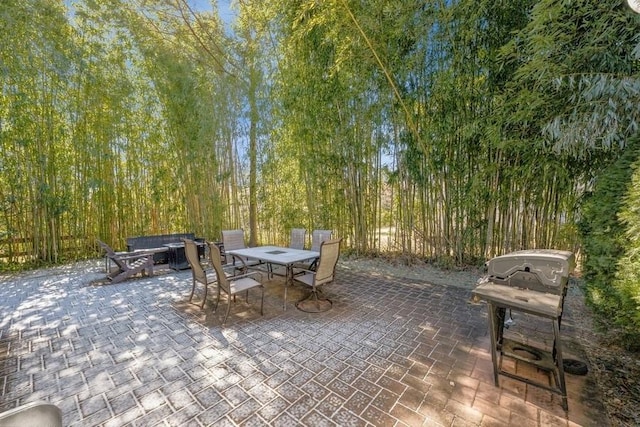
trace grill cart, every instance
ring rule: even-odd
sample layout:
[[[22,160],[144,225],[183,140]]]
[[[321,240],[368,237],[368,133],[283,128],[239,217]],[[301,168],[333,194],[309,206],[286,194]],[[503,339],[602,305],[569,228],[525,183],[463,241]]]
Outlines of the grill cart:
[[[487,262],[487,275],[480,279],[473,293],[475,299],[486,301],[487,305],[495,386],[499,386],[499,374],[557,393],[561,396],[564,410],[568,410],[567,395],[564,374],[560,328],[564,299],[567,291],[568,279],[575,266],[575,258],[572,252],[546,249],[518,251],[496,257]],[[553,333],[551,346],[542,346],[504,335],[506,309],[551,320]],[[505,367],[503,363],[505,358],[528,364],[540,369],[548,374],[550,381],[545,383],[523,375],[516,370]]]

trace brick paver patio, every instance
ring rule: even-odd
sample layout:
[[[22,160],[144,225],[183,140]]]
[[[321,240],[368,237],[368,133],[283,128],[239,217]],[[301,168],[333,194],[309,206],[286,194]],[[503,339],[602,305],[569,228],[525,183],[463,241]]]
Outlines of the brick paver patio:
[[[220,325],[226,300],[216,314],[187,302],[191,284],[191,271],[164,271],[152,278],[141,278],[114,285],[99,283],[104,276],[102,260],[0,278],[0,411],[41,398],[61,407],[65,426],[297,426],[603,426],[610,425],[592,377],[567,375],[570,411],[565,415],[557,395],[503,377],[499,387],[494,387],[484,304],[469,304],[470,289],[351,271],[338,266],[337,280],[324,291],[335,302],[330,312],[310,315],[297,310],[292,302],[303,295],[303,288],[290,288],[288,310],[282,311],[282,281],[269,281],[264,316],[259,316],[257,292],[248,303],[238,297],[225,328]],[[573,328],[570,310],[562,319],[566,344],[565,357],[581,357],[580,348],[572,339]],[[530,319],[519,318],[513,330],[519,325],[536,331],[544,328]]]

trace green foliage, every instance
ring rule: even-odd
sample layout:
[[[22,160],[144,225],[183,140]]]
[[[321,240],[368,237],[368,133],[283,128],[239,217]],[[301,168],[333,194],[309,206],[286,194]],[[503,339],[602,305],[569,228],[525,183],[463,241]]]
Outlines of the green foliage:
[[[570,153],[574,156],[588,158],[595,152],[613,152],[624,146],[626,140],[637,132],[640,113],[636,107],[639,101],[640,83],[637,78],[637,35],[640,28],[640,16],[630,11],[623,0],[583,0],[568,2],[541,0],[532,7],[530,21],[501,50],[501,62],[516,67],[514,78],[507,86],[509,97],[505,104],[510,114],[514,114],[523,124],[518,133],[526,138],[534,137],[551,146],[558,152]]]
[[[608,327],[615,326],[620,340],[629,347],[637,347],[640,337],[640,266],[638,230],[640,223],[638,208],[640,200],[640,138],[636,137],[628,143],[628,147],[618,160],[600,173],[592,192],[585,196],[582,206],[582,218],[579,223],[579,229],[582,236],[584,255],[583,267],[588,301],[600,316],[603,323]]]
[[[75,256],[83,257],[97,236],[120,248],[128,235],[189,230],[215,240],[222,228],[241,227],[250,231],[252,243],[287,242],[290,227],[332,228],[356,254],[390,250],[450,265],[476,262],[505,252],[530,247],[576,248],[576,201],[595,175],[623,147],[627,137],[637,131],[637,62],[631,54],[638,21],[618,0],[561,2],[541,0],[435,2],[379,0],[284,0],[240,2],[232,34],[214,12],[193,12],[185,0],[73,1],[74,14],[63,10],[72,3],[7,0],[0,15],[1,94],[0,105],[0,228],[2,255],[11,260],[61,261],[64,242],[72,242]]]

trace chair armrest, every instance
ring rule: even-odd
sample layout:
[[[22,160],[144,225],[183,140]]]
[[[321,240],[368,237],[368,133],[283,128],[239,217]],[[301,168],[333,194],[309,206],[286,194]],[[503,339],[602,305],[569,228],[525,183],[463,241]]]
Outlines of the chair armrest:
[[[232,259],[231,263],[235,265],[238,261],[242,266],[247,267],[254,265],[263,264],[263,261],[262,261],[255,259],[245,257],[240,255],[228,254],[227,257]],[[240,267],[236,265],[236,269]]]
[[[244,257],[231,254],[226,256],[230,256],[232,260],[231,264],[233,265],[236,270],[241,272],[241,274],[245,274],[250,268],[254,268],[256,265],[263,263],[260,261],[256,261],[257,264],[252,264],[250,260],[248,265],[247,261]],[[233,276],[236,277],[238,276]]]
[[[230,256],[232,260],[231,262],[226,264],[227,265],[231,265],[239,269],[247,269],[248,267],[244,258],[243,257],[234,255],[230,255]],[[236,261],[240,263],[240,265],[236,265]]]
[[[151,257],[153,256],[153,253],[147,253],[141,252],[139,253],[127,253],[122,255],[118,255],[117,258],[121,260],[132,260]]]
[[[262,282],[263,278],[263,276],[262,272],[253,270],[255,271],[253,271],[249,272],[238,275],[233,276],[228,279],[232,280],[249,277],[254,275],[258,275],[260,276],[260,280],[257,281]]]
[[[236,267],[233,263],[227,263],[221,266],[225,270],[237,268]]]
[[[224,264],[222,267],[223,271],[227,276],[228,277],[236,277],[236,273],[240,271],[245,271],[245,269],[239,266],[233,265],[235,264],[227,263],[229,264]]]
[[[235,277],[233,274],[229,274],[234,272],[233,266],[226,265],[223,265],[223,271],[228,278],[232,278]],[[212,267],[203,268],[204,272],[208,274],[210,273],[215,275],[217,273],[216,272],[215,268],[211,266]]]
[[[244,264],[244,263],[243,259],[239,256],[238,256],[231,254],[226,253],[225,256],[229,259],[230,257],[231,261],[226,263],[235,265],[236,261],[238,261]]]

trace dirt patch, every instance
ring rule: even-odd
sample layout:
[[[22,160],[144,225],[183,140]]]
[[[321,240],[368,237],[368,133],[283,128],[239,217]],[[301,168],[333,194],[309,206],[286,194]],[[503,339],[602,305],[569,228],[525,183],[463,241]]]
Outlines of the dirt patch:
[[[442,269],[420,260],[412,259],[410,260],[398,257],[396,258],[353,258],[341,259],[340,266],[351,271],[366,271],[374,275],[378,275],[388,277],[395,277],[409,279],[422,280],[432,284],[462,287],[470,290],[473,289],[478,279],[484,274],[483,270],[473,267],[453,269]]]
[[[640,426],[640,362],[638,354],[630,352],[615,344],[611,343],[611,338],[607,332],[598,329],[591,310],[586,306],[582,289],[584,285],[582,281],[573,279],[570,290],[576,298],[567,299],[574,325],[576,336],[583,349],[589,365],[589,370],[595,377],[602,394],[602,398],[613,427]]]

